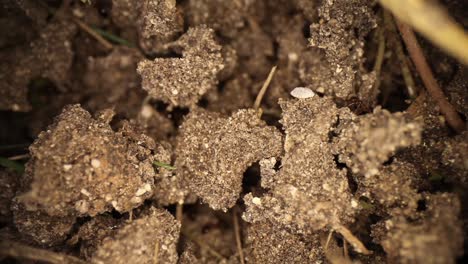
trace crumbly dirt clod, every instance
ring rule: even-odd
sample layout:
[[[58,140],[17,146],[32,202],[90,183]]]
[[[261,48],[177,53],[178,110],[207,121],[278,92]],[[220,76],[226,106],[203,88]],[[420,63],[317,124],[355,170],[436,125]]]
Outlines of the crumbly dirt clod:
[[[147,1],[140,1],[136,4],[138,12],[137,21],[140,43],[141,47],[147,52],[153,52],[158,51],[158,46],[171,41],[177,38],[177,36],[183,32],[183,19],[181,14],[176,7],[176,0],[149,0]]]
[[[362,100],[370,101],[373,105],[376,96],[376,92],[372,90],[373,86],[371,81],[374,77],[370,74],[360,69],[364,61],[364,39],[371,29],[377,27],[375,15],[372,10],[373,2],[365,0],[337,0],[335,1],[322,1],[318,9],[319,22],[312,24],[310,28],[311,34],[310,42],[311,46],[321,48],[325,53],[326,60],[330,63],[331,75],[334,81],[333,86],[322,87],[326,94],[332,94],[339,98],[348,99],[356,95]]]
[[[51,216],[43,210],[29,210],[17,199],[12,201],[11,210],[13,211],[14,225],[23,238],[44,246],[55,246],[59,245],[65,241],[70,233],[76,221],[76,218],[72,216],[56,217],[58,216]]]
[[[38,138],[30,148],[31,158],[27,165],[31,170],[31,183],[30,190],[21,196],[21,201],[27,204],[30,208],[37,206],[52,215],[58,216],[81,215],[94,215],[115,209],[120,212],[126,212],[142,204],[144,200],[152,196],[154,189],[154,181],[157,176],[153,167],[157,146],[153,140],[128,126],[123,127],[120,132],[114,132],[108,124],[113,113],[108,111],[99,116],[104,119],[95,119],[78,105],[66,107],[63,112],[47,130],[40,134]]]
[[[159,263],[177,263],[178,257],[176,249],[177,242],[179,238],[180,224],[167,211],[160,209],[152,208],[147,215],[126,224],[112,236],[104,239],[92,259],[92,263],[100,264],[111,263],[119,263],[123,264],[128,263],[155,263],[155,259],[158,259]]]
[[[78,243],[80,248],[80,256],[85,259],[90,260],[95,253],[97,249],[102,243],[105,238],[114,236],[122,226],[125,222],[121,219],[117,219],[113,218],[110,214],[106,214],[102,215],[99,215],[87,222],[82,225],[74,236],[67,241],[68,245],[76,246]]]
[[[426,211],[411,216],[407,216],[396,213],[396,215],[375,227],[374,234],[382,245],[387,254],[388,260],[390,262],[398,261],[400,263],[456,263],[455,260],[463,251],[463,241],[460,235],[462,232],[462,225],[458,218],[460,211],[460,202],[456,196],[445,193],[431,195],[425,195]],[[406,220],[409,217],[411,221]]]
[[[359,177],[359,182],[360,182],[357,193],[362,197],[367,197],[372,204],[379,203],[386,209],[399,208],[406,211],[407,216],[417,211],[418,202],[421,196],[417,191],[417,180],[420,176],[417,174],[417,170],[411,164],[394,160],[391,165],[383,166],[378,173],[369,177]]]
[[[191,25],[207,25],[215,30],[220,32],[221,35],[232,38],[235,37],[239,30],[245,26],[246,22],[245,17],[247,16],[249,8],[253,6],[255,1],[233,1],[211,0],[189,0],[185,8],[188,21]]]
[[[49,24],[39,33],[39,37],[28,45],[24,46],[19,46],[12,51],[4,52],[4,57],[0,66],[1,73],[0,78],[0,109],[18,111],[26,111],[30,110],[30,105],[27,98],[28,90],[28,85],[32,79],[38,77],[47,78],[54,82],[57,86],[63,90],[70,77],[70,70],[73,58],[72,44],[70,39],[76,33],[76,26],[70,22],[65,20],[60,20]]]
[[[254,197],[251,193],[243,197],[247,207],[243,217],[246,221],[254,223],[267,220],[300,234],[310,234],[316,231],[343,225],[352,222],[358,204],[352,197],[346,176],[346,170],[337,168],[328,138],[329,133],[338,119],[339,110],[330,98],[313,97],[306,99],[296,99],[279,102],[284,111],[281,123],[285,126],[286,136],[284,145],[285,153],[281,160],[281,169],[275,174],[271,169],[272,161],[261,164],[270,167],[266,177],[262,179],[262,186],[271,190],[263,197]]]
[[[10,208],[11,204],[16,192],[19,187],[19,174],[11,170],[5,169],[0,169],[0,187],[2,191],[0,193],[0,223],[5,222],[11,219],[12,213]]]
[[[468,179],[468,132],[465,131],[461,134],[457,136],[452,139],[445,142],[445,148],[442,153],[442,163],[447,166],[455,170],[458,177],[459,182],[467,183]]]
[[[140,78],[136,71],[137,63],[142,59],[142,55],[135,49],[124,47],[116,47],[109,55],[102,57],[89,58],[86,71],[84,78],[84,82],[89,91],[87,94],[90,98],[85,105],[87,109],[91,109],[93,112],[104,109],[113,107],[116,114],[129,117],[135,117],[146,94],[142,91]]]
[[[322,263],[324,260],[323,252],[317,237],[309,237],[305,239],[298,235],[292,234],[285,229],[277,228],[269,222],[259,222],[249,226],[247,230],[246,249],[247,254],[246,258],[249,262],[256,263]]]
[[[390,113],[389,111],[376,108],[373,113],[358,117],[349,120],[343,119],[335,131],[339,136],[334,139],[333,149],[334,153],[338,155],[339,161],[344,163],[351,168],[353,173],[357,173],[369,177],[378,173],[380,166],[392,156],[399,149],[419,144],[421,140],[421,125],[417,122],[407,120],[403,113]]]
[[[282,138],[280,133],[275,128],[266,126],[264,122],[259,119],[258,114],[255,110],[239,110],[231,116],[226,118],[216,113],[212,113],[199,109],[193,109],[180,128],[180,134],[178,138],[176,151],[177,155],[176,162],[177,173],[188,187],[214,209],[221,209],[225,210],[233,206],[238,198],[241,191],[243,174],[251,164],[261,159],[280,155]]]
[[[152,98],[161,100],[174,106],[193,107],[203,95],[208,91],[215,88],[217,84],[217,74],[224,68],[221,47],[215,42],[212,30],[205,27],[199,27],[191,29],[176,42],[173,45],[175,49],[181,49],[182,58],[158,58],[153,61],[147,60],[141,61],[138,65],[138,72],[142,78],[142,85]]]
[[[459,68],[451,82],[447,85],[446,90],[447,88],[447,94],[458,112],[463,113],[464,116],[468,116],[468,96],[466,92],[468,88],[468,68],[461,65],[457,68]]]

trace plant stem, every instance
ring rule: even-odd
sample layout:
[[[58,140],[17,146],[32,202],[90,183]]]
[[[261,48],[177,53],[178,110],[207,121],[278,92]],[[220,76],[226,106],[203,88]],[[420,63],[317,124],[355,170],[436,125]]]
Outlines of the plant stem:
[[[448,123],[458,134],[465,130],[465,124],[455,109],[446,98],[442,90],[438,84],[426,60],[422,50],[414,33],[410,27],[404,23],[396,19],[397,26],[406,45],[409,54],[429,94],[436,102]]]
[[[442,7],[432,1],[422,0],[378,0],[384,7],[388,9],[399,19],[410,25],[434,43],[459,60],[466,65],[468,65],[468,35],[461,26],[456,23],[447,13]]]
[[[70,264],[86,264],[87,262],[81,260],[75,257],[62,254],[42,249],[32,247],[15,242],[9,241],[0,241],[0,256],[2,255],[9,256],[15,258],[19,258],[50,263],[55,264],[69,263]]]

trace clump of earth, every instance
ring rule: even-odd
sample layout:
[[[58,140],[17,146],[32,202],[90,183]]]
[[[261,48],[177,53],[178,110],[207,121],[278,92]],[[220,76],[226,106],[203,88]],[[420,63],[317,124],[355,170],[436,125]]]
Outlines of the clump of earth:
[[[56,262],[58,257],[83,263],[462,263],[465,257],[468,175],[468,132],[457,133],[451,129],[412,68],[418,92],[416,97],[406,88],[395,43],[402,40],[384,24],[383,10],[375,1],[361,0],[268,0],[238,1],[202,0],[122,0],[60,1],[6,0],[0,4],[0,70],[0,241],[0,263]],[[468,69],[422,39],[424,51],[448,99],[466,120]],[[444,1],[456,20],[467,26],[467,7],[462,0]],[[384,33],[387,48],[383,54],[381,70],[375,70],[381,37]]]

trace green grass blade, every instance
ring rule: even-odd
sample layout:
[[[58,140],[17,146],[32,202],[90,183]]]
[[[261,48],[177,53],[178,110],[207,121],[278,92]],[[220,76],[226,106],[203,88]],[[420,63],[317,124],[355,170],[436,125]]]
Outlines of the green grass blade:
[[[154,164],[156,166],[164,168],[170,170],[174,170],[177,169],[169,164],[163,163],[164,162],[154,161],[153,165]]]
[[[5,158],[0,157],[0,166],[11,169],[19,173],[23,173],[24,171],[24,165],[18,162],[12,161]]]
[[[103,37],[110,41],[111,41],[117,44],[123,45],[134,48],[136,46],[124,39],[109,32],[96,27],[93,27],[91,28]]]

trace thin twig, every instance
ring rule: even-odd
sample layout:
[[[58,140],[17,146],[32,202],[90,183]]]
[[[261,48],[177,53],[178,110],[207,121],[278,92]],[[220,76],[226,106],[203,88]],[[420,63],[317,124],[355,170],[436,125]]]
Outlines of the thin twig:
[[[159,262],[159,241],[156,241],[155,245],[154,252],[153,264],[158,264]]]
[[[333,228],[333,229],[342,235],[353,247],[358,253],[361,253],[367,255],[371,254],[372,252],[368,250],[362,242],[356,237],[352,234],[350,230],[343,226],[339,225],[338,225]]]
[[[113,45],[99,34],[90,27],[80,20],[75,18],[73,18],[73,21],[84,31],[90,35],[94,38],[107,49],[110,50],[114,49],[113,48]]]
[[[380,27],[378,31],[378,43],[379,43],[378,47],[377,54],[373,69],[376,75],[376,81],[373,88],[375,92],[376,91],[378,90],[381,82],[381,71],[385,53],[386,45],[385,33],[385,29],[384,27]]]
[[[347,243],[346,240],[343,240],[343,251],[344,257],[346,260],[350,260],[348,249]]]
[[[324,251],[325,249],[325,251],[327,250],[332,237],[333,231],[334,230],[330,230],[328,235],[327,238],[325,245]]]
[[[394,44],[395,51],[398,59],[400,63],[401,73],[403,77],[405,84],[407,88],[408,95],[413,101],[418,95],[416,89],[416,85],[408,65],[408,61],[407,57],[404,52],[403,46],[396,27],[395,22],[391,14],[386,10],[384,10],[384,22],[389,31],[392,40],[392,44]]]
[[[42,249],[31,247],[20,243],[9,241],[2,240],[4,241],[0,241],[0,256],[8,256],[14,258],[18,258],[44,262],[55,264],[69,263],[70,264],[86,264],[87,262],[81,260],[75,257],[62,254]]]
[[[267,78],[257,96],[253,106],[254,109],[259,109],[261,104],[261,102],[266,92],[268,87],[272,80],[277,68],[277,66],[273,66]]]
[[[468,65],[468,34],[464,31],[463,27],[457,24],[448,14],[443,8],[434,1],[420,0],[379,0],[382,5],[387,8],[399,19],[410,25],[430,40],[453,56],[457,58],[466,65]]]
[[[464,122],[454,108],[446,98],[442,90],[438,84],[426,60],[422,50],[414,33],[409,26],[398,20],[396,20],[397,26],[406,45],[409,54],[430,96],[435,100],[447,122],[456,132],[460,133],[465,130],[465,126]]]
[[[235,208],[232,212],[233,218],[234,227],[235,237],[237,248],[241,264],[244,264],[245,262],[242,245],[241,239],[240,228],[238,218],[236,211],[236,209]]]
[[[133,210],[130,210],[129,215],[129,217],[128,222],[132,222],[133,220]]]
[[[30,158],[30,154],[28,153],[24,154],[22,154],[9,157],[8,159],[13,161],[20,160],[28,159]]]
[[[183,202],[179,202],[178,204],[177,202],[176,209],[176,220],[178,220],[182,225],[183,217]]]

